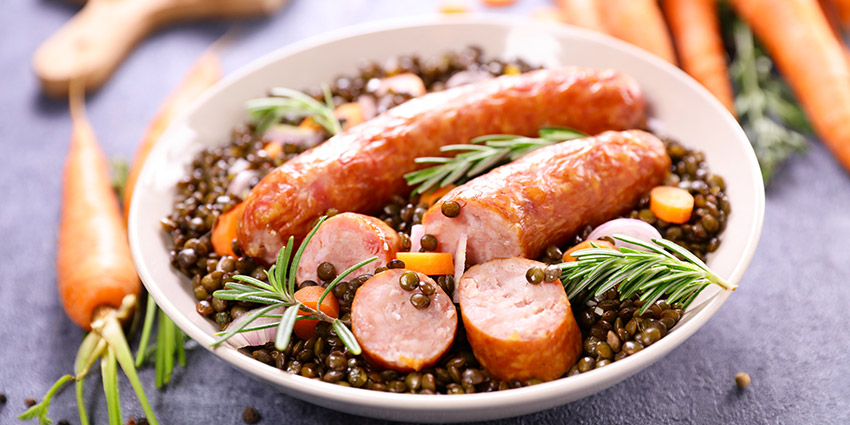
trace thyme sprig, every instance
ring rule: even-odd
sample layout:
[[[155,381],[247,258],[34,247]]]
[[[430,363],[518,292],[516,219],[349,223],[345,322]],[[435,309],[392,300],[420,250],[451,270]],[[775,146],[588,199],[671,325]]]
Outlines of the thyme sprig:
[[[331,323],[339,338],[354,355],[361,354],[361,349],[350,329],[339,319],[327,315],[318,308],[311,308],[298,301],[294,296],[296,285],[296,272],[305,248],[327,217],[321,218],[304,240],[293,257],[294,237],[290,237],[287,243],[279,252],[276,263],[266,272],[268,283],[249,276],[241,275],[232,276],[237,282],[229,282],[225,284],[225,289],[214,291],[213,296],[222,300],[245,301],[266,305],[251,313],[246,320],[238,326],[216,334],[219,338],[211,346],[217,346],[238,333],[277,327],[275,346],[278,350],[283,350],[288,346],[295,322],[299,320],[319,320]],[[322,302],[335,286],[356,269],[377,260],[377,257],[372,257],[353,266],[341,273],[329,283],[315,305],[321,306]],[[261,317],[279,319],[279,322],[249,327],[248,325]],[[285,306],[284,314],[270,314],[271,311]],[[308,314],[298,315],[299,310]]]
[[[558,265],[562,268],[561,280],[571,300],[580,294],[587,292],[587,297],[599,296],[616,286],[621,300],[628,299],[637,294],[645,303],[638,313],[642,314],[665,294],[667,303],[686,309],[704,288],[715,284],[727,290],[735,290],[737,286],[728,282],[710,270],[705,263],[688,251],[675,243],[665,239],[652,239],[652,243],[622,235],[614,235],[615,239],[644,248],[646,251],[622,247],[614,250],[601,248],[592,243],[593,248],[579,250],[571,254],[578,260]]]
[[[413,194],[419,194],[451,184],[459,184],[500,165],[513,161],[526,154],[540,148],[568,140],[585,137],[585,133],[565,127],[544,127],[539,130],[539,138],[532,138],[523,136],[503,134],[486,135],[472,139],[469,144],[459,144],[443,146],[441,152],[463,152],[451,157],[422,157],[414,159],[417,164],[438,164],[431,167],[409,173],[404,176],[409,186],[417,186]]]
[[[245,105],[257,133],[261,135],[272,126],[280,122],[284,117],[299,118],[311,118],[331,135],[336,135],[342,131],[340,123],[334,114],[334,105],[331,93],[327,85],[323,85],[324,103],[320,102],[309,96],[299,91],[286,88],[275,88],[271,89],[268,97],[249,100]]]

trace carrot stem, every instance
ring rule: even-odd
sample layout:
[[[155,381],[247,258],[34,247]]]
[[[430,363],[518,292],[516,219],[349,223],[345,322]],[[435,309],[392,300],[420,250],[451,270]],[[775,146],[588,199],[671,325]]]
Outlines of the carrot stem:
[[[146,306],[145,318],[142,331],[139,345],[137,351],[135,365],[137,367],[141,367],[145,359],[145,356],[153,326],[153,323],[155,318],[157,306],[152,296],[148,294]]]
[[[101,358],[101,371],[104,393],[106,398],[109,423],[111,425],[121,425],[121,414],[120,397],[118,383],[117,363],[114,350],[110,347],[107,351],[106,355]]]
[[[80,425],[89,425],[88,417],[87,412],[85,407],[84,394],[84,385],[85,377],[78,377],[75,382],[75,392],[78,412],[80,420]]]

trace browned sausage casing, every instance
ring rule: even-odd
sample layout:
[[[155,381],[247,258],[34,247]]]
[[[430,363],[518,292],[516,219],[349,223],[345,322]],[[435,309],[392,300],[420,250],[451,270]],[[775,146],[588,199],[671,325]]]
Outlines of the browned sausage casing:
[[[489,261],[471,268],[464,274],[459,283],[458,290],[462,318],[468,339],[474,354],[484,368],[496,377],[503,380],[538,378],[544,380],[552,380],[560,377],[577,361],[581,351],[581,332],[572,313],[569,301],[562,284],[558,281],[533,285],[527,282],[525,275],[530,267],[546,267],[543,263],[521,258],[507,258]]]
[[[561,244],[588,225],[597,225],[632,209],[640,197],[662,181],[670,166],[670,159],[662,142],[652,134],[639,130],[621,132],[606,132],[594,137],[568,141],[542,148],[455,188],[427,211],[422,220],[426,234],[433,234],[438,239],[440,252],[453,252],[461,233],[467,233],[466,263],[472,265],[496,258],[518,257],[535,258],[550,244]],[[449,199],[461,204],[460,216],[449,218],[441,213],[441,204]]]
[[[246,254],[272,262],[288,236],[303,238],[309,230],[310,223],[329,209],[367,213],[374,212],[390,201],[393,195],[410,193],[403,175],[424,166],[413,161],[418,157],[442,155],[440,147],[451,144],[468,143],[471,138],[487,134],[504,133],[532,136],[545,125],[569,126],[591,134],[606,130],[637,128],[645,125],[645,107],[642,94],[633,79],[615,71],[578,68],[564,68],[503,77],[433,93],[411,100],[343,133],[283,164],[264,178],[249,194],[238,229],[238,241]]]
[[[400,286],[399,279],[407,270],[401,269],[392,269],[380,273],[367,280],[357,291],[353,301],[350,314],[352,330],[362,349],[362,356],[373,365],[405,372],[424,368],[435,364],[451,346],[455,336],[458,321],[456,309],[450,297],[431,279],[426,275],[416,272],[422,282],[427,282],[436,290],[430,297],[430,305],[423,309],[417,309],[410,301],[411,296],[421,290],[407,291]]]

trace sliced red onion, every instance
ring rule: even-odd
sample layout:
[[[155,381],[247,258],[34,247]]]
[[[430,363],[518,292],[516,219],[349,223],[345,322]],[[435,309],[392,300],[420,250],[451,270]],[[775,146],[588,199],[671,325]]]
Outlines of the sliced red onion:
[[[251,164],[250,162],[243,158],[237,158],[231,165],[228,169],[228,174],[237,174],[249,168]]]
[[[264,329],[245,332],[237,333],[230,337],[226,342],[236,348],[248,346],[258,346],[275,340],[276,336],[277,326]],[[228,325],[227,329],[232,329],[241,326],[249,317],[253,313],[258,310],[252,310],[242,314]],[[260,317],[246,326],[249,328],[279,322],[279,318]],[[282,314],[286,308],[281,307],[270,311],[265,315]]]
[[[257,170],[242,170],[235,175],[228,186],[227,192],[240,199],[240,200],[244,200],[252,188],[259,180],[259,174]]]
[[[595,240],[606,236],[611,237],[617,234],[629,236],[652,244],[652,239],[658,239],[663,238],[656,228],[642,220],[626,218],[621,218],[606,222],[595,228],[587,238],[587,240]],[[615,239],[615,246],[618,248],[624,247],[639,250],[645,250],[644,248]]]
[[[302,127],[285,124],[278,124],[267,129],[262,138],[268,141],[280,143],[282,145],[287,144],[296,145],[306,149],[314,146],[322,141],[322,135],[316,131]]]
[[[362,95],[358,97],[357,102],[359,104],[362,116],[364,120],[368,120],[372,118],[377,115],[377,106],[376,101],[374,97],[370,95]]]
[[[453,294],[451,294],[454,302],[459,303],[457,288],[460,281],[461,277],[465,270],[465,264],[468,235],[464,232],[461,232],[458,238],[458,242],[454,257],[454,267],[455,265],[454,274],[455,286]]]
[[[456,73],[446,81],[446,88],[451,88],[474,83],[493,78],[493,75],[486,71],[478,70],[468,70]]]
[[[410,236],[411,240],[411,245],[410,252],[419,252],[421,245],[421,239],[424,235],[424,226],[420,224],[411,226],[411,232]]]

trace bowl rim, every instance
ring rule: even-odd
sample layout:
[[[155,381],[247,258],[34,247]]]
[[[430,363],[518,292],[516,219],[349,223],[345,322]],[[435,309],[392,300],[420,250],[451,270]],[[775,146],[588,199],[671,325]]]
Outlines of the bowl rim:
[[[376,409],[392,406],[394,410],[433,410],[450,411],[484,409],[498,404],[516,406],[551,398],[555,395],[577,392],[586,396],[621,381],[645,368],[677,347],[706,323],[728,299],[731,291],[722,291],[706,300],[701,310],[692,318],[655,344],[621,362],[565,379],[559,379],[532,386],[503,391],[442,397],[429,395],[381,392],[341,386],[294,375],[257,361],[224,344],[216,348],[208,347],[214,338],[188,320],[154,280],[144,261],[139,239],[140,203],[133,201],[130,206],[129,223],[129,240],[134,261],[144,284],[159,306],[184,332],[206,349],[232,366],[258,379],[284,387],[290,395],[320,403],[324,399]],[[175,118],[160,138],[175,137],[175,129],[205,103],[229,86],[257,71],[289,56],[347,38],[372,33],[389,32],[414,27],[497,25],[509,29],[529,22],[528,18],[482,14],[471,16],[451,16],[433,15],[397,18],[363,23],[330,31],[279,48],[252,61],[226,76],[203,94],[188,108]],[[748,168],[756,198],[743,253],[727,280],[735,285],[740,282],[753,257],[762,232],[765,204],[764,187],[756,157],[745,134],[734,118],[707,90],[677,67],[641,49],[613,37],[576,27],[535,21],[535,26],[566,37],[588,39],[629,56],[635,56],[667,71],[669,77],[679,80],[697,93],[716,113],[721,114],[737,135],[736,142],[746,144],[746,158],[740,158]],[[147,180],[144,176],[155,172],[148,160],[141,172],[139,181]],[[153,149],[151,157],[166,147],[158,142]]]

